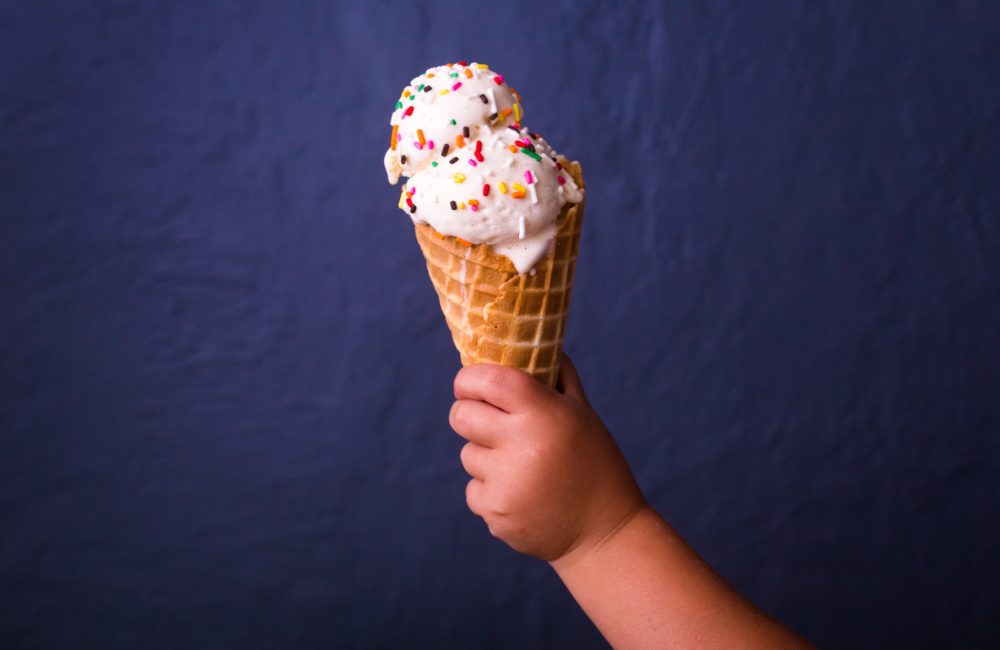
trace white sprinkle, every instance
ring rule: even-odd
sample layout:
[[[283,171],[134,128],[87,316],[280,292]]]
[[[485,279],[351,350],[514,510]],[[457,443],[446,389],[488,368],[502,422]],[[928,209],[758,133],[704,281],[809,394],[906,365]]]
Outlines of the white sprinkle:
[[[494,92],[491,87],[488,91],[488,95],[490,102],[490,114],[497,113],[497,107],[494,94]]]
[[[525,218],[522,214],[519,218],[519,234],[518,236],[521,241],[525,238]]]
[[[532,203],[537,205],[538,201],[537,194],[535,188],[535,184],[529,184],[528,188],[531,195]]]

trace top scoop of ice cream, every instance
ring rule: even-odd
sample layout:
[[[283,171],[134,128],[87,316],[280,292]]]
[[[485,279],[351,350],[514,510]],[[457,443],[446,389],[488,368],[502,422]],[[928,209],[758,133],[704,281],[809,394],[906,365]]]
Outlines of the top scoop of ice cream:
[[[390,183],[395,184],[401,176],[411,177],[428,166],[432,160],[467,142],[480,137],[487,131],[520,122],[523,118],[523,108],[515,91],[508,86],[502,76],[480,63],[462,63],[434,67],[412,80],[403,91],[391,117],[392,137],[384,162]]]

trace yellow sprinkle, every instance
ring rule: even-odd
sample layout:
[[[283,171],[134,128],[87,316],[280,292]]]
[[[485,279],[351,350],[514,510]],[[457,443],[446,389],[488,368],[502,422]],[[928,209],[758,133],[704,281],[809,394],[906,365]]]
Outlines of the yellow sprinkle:
[[[463,202],[458,204],[459,209],[463,209],[463,211],[466,207],[466,204]]]
[[[453,181],[456,183],[460,184],[464,182],[466,178],[464,174],[460,173],[456,173],[454,174],[453,175]]]
[[[401,192],[399,200],[398,207],[401,209],[403,209],[406,194],[405,193],[405,187]]]
[[[525,192],[527,191],[526,187],[523,186],[517,183],[512,183],[513,187],[515,191],[520,192]]]
[[[520,122],[520,111],[519,106],[516,102],[513,106],[515,119],[515,122]]]
[[[500,181],[498,184],[498,188],[499,190],[502,194],[506,194],[508,192],[508,188],[506,184],[504,182]]]
[[[439,95],[445,95],[449,93],[450,92],[448,89],[444,89],[439,92]]]
[[[488,69],[488,65],[486,64],[479,63],[474,66],[478,69]]]

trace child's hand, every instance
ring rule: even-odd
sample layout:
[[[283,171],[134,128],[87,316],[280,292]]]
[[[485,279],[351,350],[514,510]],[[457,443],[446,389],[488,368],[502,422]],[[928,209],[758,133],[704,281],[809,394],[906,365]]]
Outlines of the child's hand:
[[[561,360],[560,381],[563,393],[557,392],[520,371],[495,365],[479,365],[463,368],[455,378],[455,400],[448,420],[458,434],[470,441],[462,449],[461,462],[471,477],[466,493],[468,508],[485,520],[491,533],[518,551],[553,562],[575,548],[596,544],[616,531],[644,506],[644,500],[625,460],[606,428],[588,403],[573,366],[565,356]]]

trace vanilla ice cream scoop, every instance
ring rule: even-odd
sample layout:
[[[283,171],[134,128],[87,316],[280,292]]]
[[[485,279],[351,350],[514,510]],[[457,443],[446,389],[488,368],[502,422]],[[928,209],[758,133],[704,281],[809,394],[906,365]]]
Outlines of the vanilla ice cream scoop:
[[[502,76],[492,71],[485,64],[461,62],[432,68],[412,80],[403,91],[391,117],[392,132],[389,149],[385,156],[385,166],[390,183],[395,184],[401,176],[411,177],[438,157],[448,155],[451,150],[462,147],[463,143],[481,137],[484,132],[518,123],[523,119],[523,108],[515,91],[508,86]]]
[[[506,256],[521,275],[528,272],[549,253],[558,230],[557,220],[564,205],[583,201],[583,191],[562,168],[562,160],[543,138],[524,127],[519,95],[505,84],[503,78],[484,65],[462,63],[435,67],[413,80],[406,89],[391,118],[392,136],[384,161],[389,181],[395,185],[401,175],[408,178],[401,191],[399,206],[418,224],[429,224],[439,235],[456,237],[468,243],[488,245],[493,252]]]

